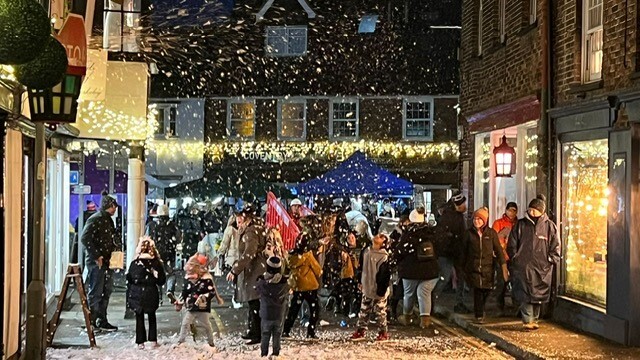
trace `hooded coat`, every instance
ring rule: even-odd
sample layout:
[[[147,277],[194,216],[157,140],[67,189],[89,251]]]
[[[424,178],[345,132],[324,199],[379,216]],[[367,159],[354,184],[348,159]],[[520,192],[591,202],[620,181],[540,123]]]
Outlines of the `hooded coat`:
[[[556,224],[548,218],[547,214],[543,214],[536,222],[528,214],[517,222],[510,234],[507,246],[507,252],[511,260],[511,273],[515,298],[522,303],[539,303],[548,302],[550,298],[553,272],[553,266],[558,264],[560,260],[560,242]]]
[[[131,263],[126,276],[127,284],[127,304],[130,309],[137,313],[144,313],[155,312],[159,306],[159,292],[158,287],[164,284],[166,280],[166,276],[162,262],[157,258],[145,253],[141,253]]]
[[[260,316],[262,320],[271,321],[282,320],[287,306],[288,295],[289,291],[288,278],[280,274],[272,274],[266,273],[259,277],[256,288],[257,291],[260,295]]]
[[[496,260],[501,265],[505,264],[505,260],[501,246],[496,231],[485,225],[481,237],[476,228],[472,226],[467,232],[467,236],[464,242],[466,247],[465,255],[465,270],[468,282],[475,288],[482,289],[489,289],[493,288],[494,282],[494,261]]]
[[[438,221],[437,225],[439,236],[441,237],[436,245],[438,254],[439,256],[446,257],[453,260],[456,265],[462,265],[464,260],[464,239],[467,227],[463,214],[457,211],[452,203],[447,203]]]
[[[231,272],[237,276],[236,296],[235,297],[237,302],[246,302],[259,299],[259,295],[255,289],[258,277],[266,271],[266,257],[264,253],[266,245],[266,236],[264,227],[260,220],[253,218],[249,224],[238,229],[237,236],[239,257],[234,263]]]

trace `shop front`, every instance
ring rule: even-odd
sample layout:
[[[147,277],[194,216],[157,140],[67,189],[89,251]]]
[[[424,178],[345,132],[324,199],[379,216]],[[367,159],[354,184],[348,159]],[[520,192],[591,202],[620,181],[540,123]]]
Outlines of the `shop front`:
[[[555,109],[551,112],[555,133],[556,145],[553,150],[555,161],[553,206],[558,217],[557,221],[562,243],[562,258],[558,273],[558,298],[553,315],[555,319],[585,331],[597,334],[620,343],[635,346],[640,345],[640,307],[637,303],[640,293],[638,288],[640,259],[640,235],[638,231],[639,221],[635,212],[638,207],[638,163],[640,159],[640,142],[638,124],[617,122],[618,110],[609,107],[609,101],[589,105],[571,108]]]
[[[537,120],[539,116],[540,106],[536,96],[531,96],[478,113],[469,118],[469,128],[472,139],[474,157],[472,161],[472,201],[468,207],[475,209],[485,206],[489,209],[491,223],[503,215],[507,203],[512,202],[518,204],[519,210],[518,217],[524,216],[528,202],[536,196],[536,172],[538,153],[537,141],[538,137]],[[514,170],[510,176],[501,176],[497,173],[496,158],[493,152],[501,143],[504,136],[507,144],[515,150],[515,165]]]

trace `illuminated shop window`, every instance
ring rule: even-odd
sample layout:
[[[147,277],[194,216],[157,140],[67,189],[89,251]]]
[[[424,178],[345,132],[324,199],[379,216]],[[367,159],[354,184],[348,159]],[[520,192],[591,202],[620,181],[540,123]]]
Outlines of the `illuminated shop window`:
[[[561,231],[563,242],[566,246],[565,269],[566,295],[598,305],[606,306],[607,246],[607,217],[608,199],[607,195],[608,171],[608,140],[592,140],[568,143],[564,143],[562,149],[562,226]]]

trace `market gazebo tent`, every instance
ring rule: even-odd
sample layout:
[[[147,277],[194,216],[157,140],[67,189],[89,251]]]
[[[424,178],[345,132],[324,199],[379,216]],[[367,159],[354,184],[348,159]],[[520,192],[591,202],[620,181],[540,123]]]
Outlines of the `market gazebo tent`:
[[[299,192],[304,195],[328,195],[341,196],[357,194],[385,195],[394,196],[409,196],[413,195],[413,184],[409,181],[401,178],[385,169],[366,157],[364,153],[357,151],[351,156],[336,167],[326,173],[299,186]]]

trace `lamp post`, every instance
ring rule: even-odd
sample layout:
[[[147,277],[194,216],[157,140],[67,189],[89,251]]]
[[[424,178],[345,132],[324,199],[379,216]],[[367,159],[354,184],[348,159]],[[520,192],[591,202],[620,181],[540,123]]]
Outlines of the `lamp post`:
[[[75,121],[78,100],[83,77],[86,72],[86,40],[83,20],[81,16],[70,14],[58,36],[59,40],[67,50],[68,67],[61,82],[50,88],[28,88],[29,102],[32,120],[36,126],[35,149],[36,175],[33,194],[34,200],[34,229],[32,261],[33,265],[32,278],[27,289],[27,313],[25,359],[44,359],[46,354],[46,308],[46,290],[44,282],[45,242],[45,206],[46,152],[45,123],[67,123]]]
[[[513,174],[515,174],[516,161],[515,156],[515,149],[508,145],[506,135],[503,135],[502,140],[500,145],[494,148],[495,172],[495,177],[512,177]]]

